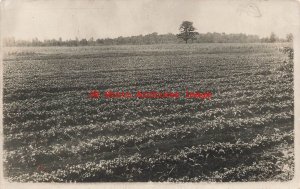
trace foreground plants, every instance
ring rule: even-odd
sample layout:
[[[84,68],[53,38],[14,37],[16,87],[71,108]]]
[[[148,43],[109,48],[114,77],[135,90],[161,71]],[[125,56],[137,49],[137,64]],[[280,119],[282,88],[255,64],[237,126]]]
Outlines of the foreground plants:
[[[203,181],[284,181],[292,179],[294,174],[293,133],[294,116],[293,77],[293,63],[286,54],[280,53],[274,44],[215,44],[201,45],[187,46],[166,45],[158,46],[145,46],[142,51],[135,46],[113,47],[106,49],[102,47],[83,47],[62,49],[62,54],[37,48],[34,53],[28,54],[28,50],[19,49],[21,56],[17,56],[13,53],[8,54],[4,62],[4,158],[5,176],[9,181],[28,182],[52,182],[150,181],[194,182]],[[213,95],[210,99],[140,99],[136,98],[120,99],[90,99],[89,94],[90,89],[118,91],[186,91],[211,91]],[[78,48],[84,48],[83,54]]]

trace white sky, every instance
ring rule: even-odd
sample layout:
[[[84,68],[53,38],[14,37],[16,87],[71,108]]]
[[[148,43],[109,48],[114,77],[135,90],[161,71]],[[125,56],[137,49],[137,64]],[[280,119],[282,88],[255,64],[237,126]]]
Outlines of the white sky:
[[[49,39],[62,37],[63,39],[88,38],[92,37],[97,38],[128,36],[158,32],[159,34],[172,33],[178,33],[178,28],[183,20],[187,20],[192,21],[200,33],[213,32],[238,33],[257,34],[261,36],[268,36],[271,32],[275,32],[278,36],[285,37],[286,33],[294,32],[296,27],[298,27],[300,15],[300,3],[296,0],[216,0],[96,0],[4,0],[2,3],[2,18],[3,24],[2,33],[4,37],[14,36],[18,39],[30,39],[34,37],[41,39]]]

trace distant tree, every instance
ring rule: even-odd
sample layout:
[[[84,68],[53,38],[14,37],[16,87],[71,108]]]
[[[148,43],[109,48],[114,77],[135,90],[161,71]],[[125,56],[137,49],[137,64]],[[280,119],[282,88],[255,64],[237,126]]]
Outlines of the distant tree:
[[[277,40],[277,36],[272,32],[270,35],[269,41],[272,43],[276,42]]]
[[[85,38],[81,40],[80,40],[79,44],[84,46],[88,44],[88,42]]]
[[[177,34],[177,37],[184,40],[187,43],[189,39],[193,40],[193,38],[194,40],[196,35],[199,35],[199,33],[194,31],[197,29],[193,26],[193,22],[187,21],[183,21],[179,28],[180,32],[181,33]]]
[[[78,37],[76,37],[74,42],[72,42],[76,45],[74,46],[77,46],[79,45],[79,41]]]
[[[294,34],[290,33],[286,35],[286,39],[288,42],[292,42],[293,40],[293,35]]]
[[[35,46],[39,44],[39,41],[37,37],[36,37],[32,39],[32,45]]]
[[[96,41],[96,45],[97,43],[99,45],[104,43],[103,40],[104,39],[97,39]]]
[[[62,38],[60,37],[59,36],[58,44],[60,47],[63,43],[62,42]]]
[[[88,41],[88,45],[94,45],[94,38],[92,36]]]
[[[261,42],[264,43],[269,43],[270,42],[268,37],[263,37],[265,38],[261,38]]]

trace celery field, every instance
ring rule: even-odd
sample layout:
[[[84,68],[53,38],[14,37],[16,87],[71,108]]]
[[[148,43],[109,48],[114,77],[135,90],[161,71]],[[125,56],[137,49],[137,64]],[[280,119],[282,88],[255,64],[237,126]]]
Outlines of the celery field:
[[[3,102],[4,162],[5,178],[10,181],[19,182],[120,182],[128,181],[137,182],[153,181],[188,182],[214,181],[218,182],[241,181],[287,181],[292,179],[294,174],[294,118],[293,61],[285,54],[279,51],[280,47],[292,45],[285,43],[221,44],[204,44],[125,45],[113,46],[59,47],[8,47],[4,49],[3,73],[4,77]],[[212,99],[119,99],[89,99],[89,91],[98,90],[102,93],[107,90],[118,91],[162,91],[169,90],[184,93],[186,89],[193,91],[212,91]]]

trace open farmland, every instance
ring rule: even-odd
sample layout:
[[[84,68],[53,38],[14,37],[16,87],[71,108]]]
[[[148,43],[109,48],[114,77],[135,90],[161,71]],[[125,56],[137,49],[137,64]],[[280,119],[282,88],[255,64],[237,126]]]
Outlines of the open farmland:
[[[5,176],[8,180],[21,182],[32,181],[36,182],[47,181],[63,182],[68,181],[86,182],[115,181],[272,181],[279,180],[284,181],[292,179],[294,172],[294,132],[293,64],[286,55],[278,51],[279,47],[291,44],[179,44],[175,45],[73,47],[40,47],[6,48],[4,62],[4,160]],[[193,91],[211,91],[213,95],[210,100],[192,99],[107,99],[103,98],[92,99],[88,96],[90,90],[98,90],[102,93],[107,90],[135,92],[139,90],[146,91],[161,91],[170,90],[184,93],[186,89]]]

